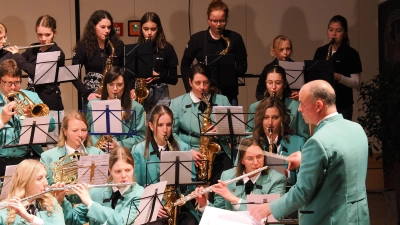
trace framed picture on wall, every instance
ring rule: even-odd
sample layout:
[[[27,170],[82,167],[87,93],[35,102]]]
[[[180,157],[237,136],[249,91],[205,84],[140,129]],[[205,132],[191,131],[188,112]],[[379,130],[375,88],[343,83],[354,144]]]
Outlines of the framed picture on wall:
[[[128,23],[128,36],[139,36],[140,22],[140,20],[129,20]]]

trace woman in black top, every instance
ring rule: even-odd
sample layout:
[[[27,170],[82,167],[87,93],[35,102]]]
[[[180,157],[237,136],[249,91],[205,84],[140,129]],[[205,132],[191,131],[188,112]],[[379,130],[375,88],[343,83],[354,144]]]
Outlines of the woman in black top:
[[[82,109],[86,111],[88,100],[102,97],[96,93],[98,88],[101,83],[106,61],[111,54],[111,47],[106,42],[106,37],[113,44],[115,51],[113,59],[113,65],[123,67],[123,51],[124,43],[120,40],[113,27],[113,19],[107,11],[99,10],[93,13],[86,24],[83,35],[75,48],[75,52],[72,64],[80,64],[85,67],[86,75],[84,78],[84,86],[88,89],[84,94],[84,99]]]
[[[151,109],[156,105],[164,105],[169,106],[170,102],[169,90],[168,89],[168,84],[176,85],[178,81],[177,72],[178,59],[175,51],[172,45],[168,42],[167,42],[159,16],[153,12],[147,12],[142,17],[140,21],[140,34],[138,39],[138,43],[143,43],[149,40],[153,43],[153,77],[145,78],[147,88],[149,89],[149,96],[144,100],[143,104],[146,114],[146,122],[149,118]],[[129,82],[131,89],[134,88],[134,81],[132,77]],[[132,98],[136,98],[134,90],[131,90],[131,94]]]
[[[209,28],[205,31],[201,31],[191,36],[183,55],[181,63],[181,67],[182,79],[185,86],[186,92],[190,92],[191,88],[189,84],[189,70],[195,58],[200,63],[205,62],[205,56],[213,54],[220,54],[227,46],[226,41],[222,38],[217,29],[223,29],[223,36],[229,38],[231,45],[231,50],[226,54],[235,54],[235,64],[236,62],[235,73],[234,82],[237,82],[237,77],[244,74],[247,70],[247,52],[241,35],[233,31],[225,29],[227,22],[229,10],[226,4],[220,0],[213,0],[210,4],[207,11]],[[214,77],[214,80],[211,80],[213,86],[218,83],[220,89],[223,95],[227,96],[231,105],[238,105],[237,97],[238,95],[238,86],[224,86],[224,81]]]
[[[328,37],[331,41],[331,42],[317,49],[314,56],[314,60],[323,60],[327,59],[333,61],[335,83],[336,103],[337,111],[342,114],[345,119],[352,120],[353,106],[353,89],[357,89],[359,86],[360,74],[362,71],[362,67],[360,58],[358,52],[354,49],[350,47],[350,42],[348,36],[348,26],[347,21],[343,16],[337,15],[328,22]],[[332,53],[327,58],[328,53]],[[329,50],[331,45],[331,51]]]

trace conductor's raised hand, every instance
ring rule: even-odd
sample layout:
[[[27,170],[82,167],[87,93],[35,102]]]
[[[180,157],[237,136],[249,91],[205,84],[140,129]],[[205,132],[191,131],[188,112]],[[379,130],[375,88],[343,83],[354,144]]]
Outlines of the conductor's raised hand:
[[[297,151],[288,156],[286,160],[288,164],[288,170],[292,170],[296,169],[300,166],[301,162],[302,155],[301,151]]]

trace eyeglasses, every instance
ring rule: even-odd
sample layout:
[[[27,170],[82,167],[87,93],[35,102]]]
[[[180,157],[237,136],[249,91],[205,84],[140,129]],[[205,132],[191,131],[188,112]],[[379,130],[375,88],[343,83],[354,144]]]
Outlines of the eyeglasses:
[[[226,24],[227,20],[226,19],[220,20],[213,20],[209,19],[209,21],[215,25],[217,25],[219,23],[223,25],[224,24]]]
[[[6,85],[4,86],[10,87],[14,84],[15,87],[17,87],[21,85],[22,81],[17,81],[13,82],[5,81],[0,78],[0,80]]]
[[[6,35],[2,37],[0,37],[0,41],[4,42],[7,41],[7,36]]]

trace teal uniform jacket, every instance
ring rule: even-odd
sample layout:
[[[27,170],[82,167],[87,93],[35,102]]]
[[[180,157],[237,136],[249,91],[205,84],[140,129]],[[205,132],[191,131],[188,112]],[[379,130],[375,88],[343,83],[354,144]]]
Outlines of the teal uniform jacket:
[[[291,120],[289,126],[294,130],[296,135],[303,137],[307,139],[310,137],[310,133],[308,124],[306,124],[302,116],[301,112],[298,112],[299,102],[289,98],[285,98],[284,103],[288,109]],[[248,122],[246,127],[246,131],[249,132],[253,132],[254,128],[254,114],[258,105],[259,105],[260,101],[258,101],[250,105],[250,107],[248,117]]]
[[[170,107],[173,113],[174,117],[174,123],[173,130],[177,137],[184,142],[189,144],[193,150],[198,150],[200,142],[199,134],[200,136],[201,116],[200,118],[200,122],[198,116],[201,111],[198,109],[199,103],[193,103],[189,93],[187,93],[176,98],[172,99]],[[212,96],[211,102],[213,106],[231,106],[226,96],[217,94]],[[223,148],[227,153],[230,157],[230,149],[227,144],[221,143]],[[194,133],[194,136],[191,136],[182,132],[182,130],[189,132]],[[211,114],[211,118],[214,122],[214,115]]]
[[[21,129],[20,127],[23,123],[23,120],[19,119],[19,115],[15,115],[5,126],[5,127],[0,130],[0,146],[12,144],[19,144],[15,141],[11,143],[10,142],[21,135],[20,130],[16,130]],[[26,150],[26,146],[19,146],[21,147],[5,148],[0,147],[0,157],[6,157],[4,158],[13,157],[23,157],[29,153]],[[21,91],[36,104],[43,103],[37,94],[37,93],[24,90],[19,90]],[[49,132],[54,131],[56,126],[55,121],[50,115],[50,122],[48,130]],[[44,151],[40,145],[32,145],[34,151],[40,155]],[[8,103],[4,100],[2,95],[0,95],[0,115],[2,112],[2,108]],[[18,96],[22,99],[21,95]],[[15,129],[17,127],[19,128]]]
[[[97,188],[93,188],[89,190],[90,195],[93,201],[89,209],[83,204],[79,204],[77,207],[73,208],[73,206],[69,201],[65,200],[61,205],[64,211],[65,217],[65,223],[68,225],[84,224],[88,222],[91,225],[103,225],[106,221],[108,225],[118,225],[131,224],[135,219],[138,213],[137,209],[139,208],[140,199],[143,195],[144,189],[141,185],[136,184],[131,186],[122,194],[123,200],[119,199],[114,210],[111,207],[111,202],[110,198],[112,194],[112,187]]]
[[[63,157],[68,154],[66,150],[65,145],[61,148],[57,147],[53,148],[44,152],[41,156],[40,161],[41,162],[46,165],[47,175],[47,180],[49,185],[53,184],[52,172],[51,172],[50,168],[50,164],[53,162],[57,162]],[[97,155],[103,154],[103,151],[95,147],[91,146],[90,147],[86,147],[88,154]]]
[[[254,185],[254,190],[253,188],[252,194],[278,194],[282,195],[285,193],[286,183],[286,177],[282,174],[272,169],[268,169],[268,173],[265,175],[261,174]],[[243,179],[239,180],[241,181],[234,182],[227,185],[227,187],[235,197],[241,198],[241,203],[247,203],[246,199],[245,184],[243,183]],[[226,200],[221,196],[219,194],[215,194],[215,199],[214,203],[209,205],[219,208],[228,210],[235,211],[234,206],[232,203]],[[230,169],[223,172],[220,180],[225,181],[236,178],[236,167],[231,169]],[[239,211],[243,211],[247,210],[247,204],[241,204],[239,210]]]
[[[143,106],[136,101],[132,100],[132,110],[135,110],[136,114],[136,119],[133,115],[129,121],[124,121],[124,125],[122,125],[122,133],[129,133],[133,131],[131,130],[136,130],[137,134],[132,136],[128,135],[116,135],[113,137],[120,145],[130,149],[136,144],[143,140],[145,133],[145,115]],[[88,112],[86,114],[87,119],[90,126],[90,131],[94,133],[94,129],[92,113],[90,110],[92,110],[92,102],[96,101],[100,101],[100,99],[94,99],[89,102],[87,108]],[[101,135],[91,135],[92,139],[92,143],[95,145],[99,139]],[[112,113],[119,113],[118,111]]]
[[[308,139],[303,148],[302,153],[302,158],[297,179],[297,183],[284,195],[279,199],[270,204],[271,211],[274,217],[278,219],[298,209],[301,211],[314,211],[311,214],[299,213],[299,220],[300,224],[314,225],[321,225],[366,224],[370,224],[365,182],[366,178],[368,158],[368,141],[363,129],[359,124],[343,119],[343,116],[339,114],[322,120],[316,128],[313,136]]]
[[[56,199],[54,197],[54,203],[55,201],[56,205],[53,212],[51,212],[44,210],[36,210],[36,217],[38,217],[42,219],[44,223],[44,225],[65,225],[64,218],[63,210],[62,209],[58,204]],[[6,224],[8,217],[8,208],[7,208],[0,210],[0,224]],[[17,214],[16,215],[15,219],[13,223],[10,224],[14,225],[29,224],[26,220],[22,218]]]

